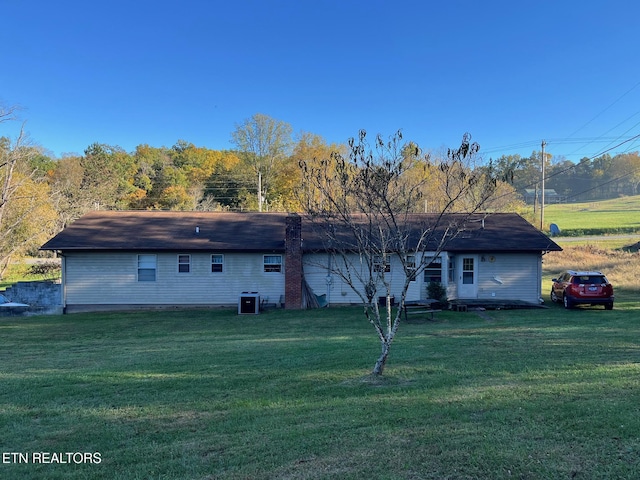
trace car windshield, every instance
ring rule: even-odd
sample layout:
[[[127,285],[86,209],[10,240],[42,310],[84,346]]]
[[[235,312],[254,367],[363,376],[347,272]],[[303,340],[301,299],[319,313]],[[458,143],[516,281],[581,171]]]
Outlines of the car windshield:
[[[9,301],[4,295],[0,294],[0,304],[7,303],[9,303]]]

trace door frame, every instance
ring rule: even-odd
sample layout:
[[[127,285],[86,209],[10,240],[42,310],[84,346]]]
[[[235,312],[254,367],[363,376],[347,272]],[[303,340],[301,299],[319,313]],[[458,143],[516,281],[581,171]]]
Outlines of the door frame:
[[[457,298],[464,298],[475,299],[478,295],[478,268],[479,262],[478,255],[470,254],[465,254],[461,255],[458,255],[456,260],[457,278]],[[470,278],[472,283],[464,283],[469,281]],[[469,270],[470,262],[472,269]],[[471,262],[467,261],[466,263],[465,260],[470,260]]]

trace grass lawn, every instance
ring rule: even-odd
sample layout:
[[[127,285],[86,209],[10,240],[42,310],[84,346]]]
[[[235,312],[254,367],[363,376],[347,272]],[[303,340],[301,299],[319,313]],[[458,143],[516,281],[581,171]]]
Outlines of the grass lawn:
[[[615,199],[593,202],[545,205],[545,223],[556,223],[565,234],[574,235],[592,235],[618,233],[640,233],[640,196],[629,196]]]
[[[633,298],[617,302],[615,311],[587,308],[567,311],[555,305],[543,310],[517,310],[437,314],[437,321],[402,325],[382,380],[367,376],[378,354],[378,342],[359,308],[339,308],[300,312],[275,310],[256,316],[239,316],[228,310],[94,314],[0,319],[0,449],[3,454],[0,478],[23,479],[323,479],[512,479],[628,479],[640,477],[640,302]],[[98,452],[100,463],[32,463],[33,453]],[[7,453],[27,453],[30,463],[16,463]]]

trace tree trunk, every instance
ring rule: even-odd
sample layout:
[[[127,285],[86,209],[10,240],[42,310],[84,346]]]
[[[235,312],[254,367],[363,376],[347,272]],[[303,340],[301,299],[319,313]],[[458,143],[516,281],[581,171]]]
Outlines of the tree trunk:
[[[373,375],[381,376],[383,373],[389,353],[390,349],[390,343],[383,340],[382,345],[382,349],[381,354],[376,363],[372,372]]]

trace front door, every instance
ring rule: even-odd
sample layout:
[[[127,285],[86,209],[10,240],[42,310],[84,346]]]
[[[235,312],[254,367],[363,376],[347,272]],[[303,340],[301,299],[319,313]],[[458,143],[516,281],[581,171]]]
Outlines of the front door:
[[[458,257],[458,262],[457,269],[458,275],[457,284],[458,298],[477,298],[477,265],[478,261],[477,256],[469,255]]]

